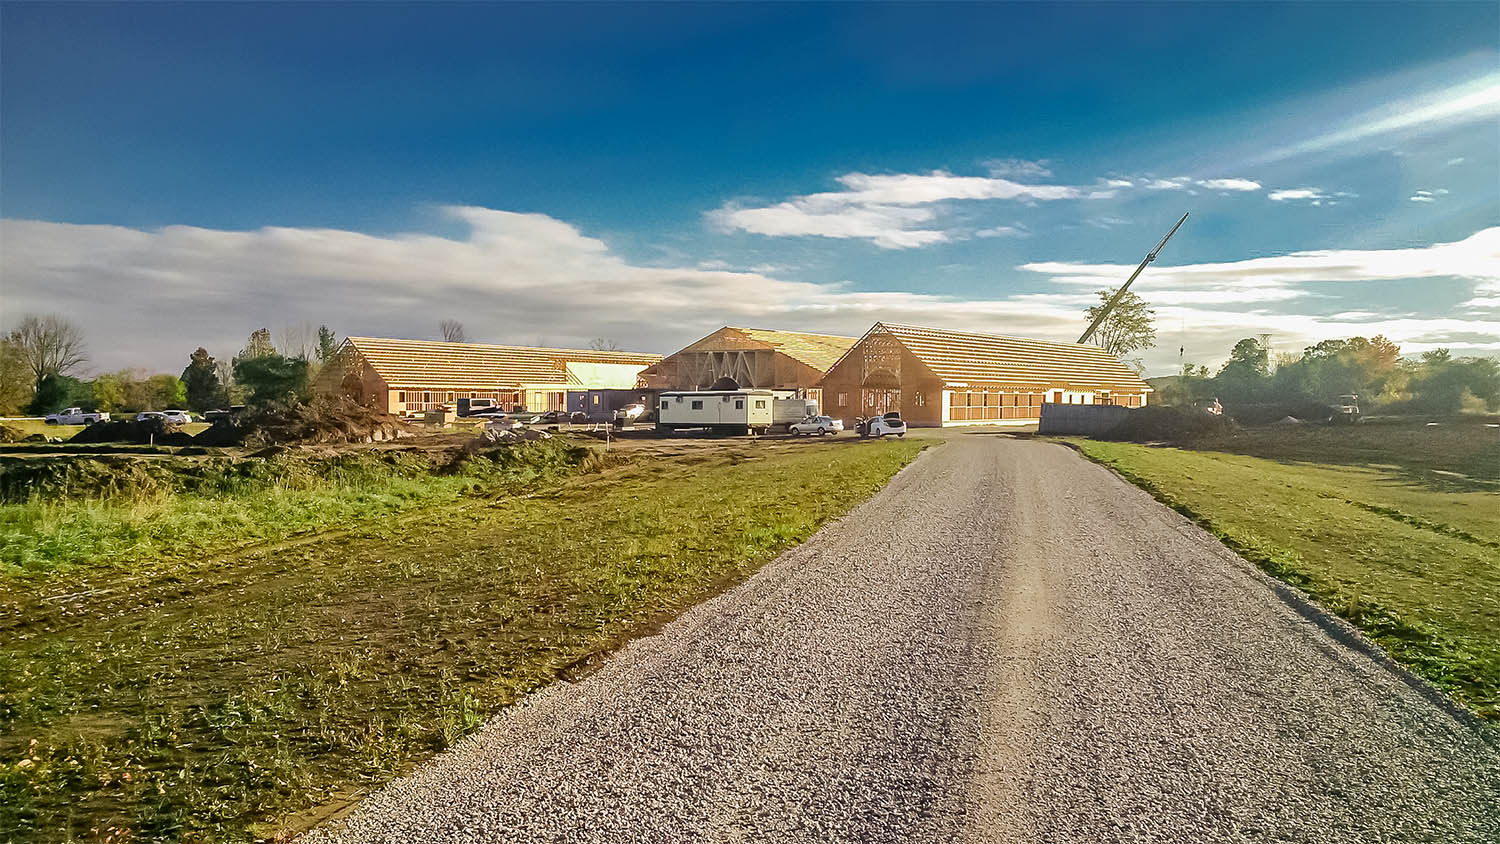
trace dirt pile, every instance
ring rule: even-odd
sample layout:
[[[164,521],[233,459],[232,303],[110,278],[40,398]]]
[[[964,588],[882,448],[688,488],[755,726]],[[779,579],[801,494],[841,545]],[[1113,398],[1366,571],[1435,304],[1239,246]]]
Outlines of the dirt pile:
[[[1234,421],[1224,416],[1208,413],[1200,409],[1168,406],[1148,406],[1131,409],[1122,422],[1105,434],[1099,435],[1097,439],[1138,442],[1179,442],[1200,440],[1233,435],[1237,427]]]
[[[25,440],[27,436],[24,432],[17,428],[8,425],[0,424],[0,443],[10,443],[21,442]]]
[[[295,444],[324,443],[359,443],[392,440],[412,432],[395,416],[345,400],[336,400],[311,404],[279,405],[248,409],[233,416],[219,419],[192,440],[198,446],[239,446],[262,447]]]
[[[1307,400],[1263,403],[1242,403],[1226,406],[1225,413],[1239,424],[1250,426],[1275,424],[1289,417],[1304,422],[1327,422],[1334,413],[1334,409],[1328,405],[1320,402]]]
[[[193,443],[193,438],[159,416],[141,420],[109,420],[97,422],[78,432],[67,442],[79,444],[118,443],[166,445],[171,446],[189,445]]]

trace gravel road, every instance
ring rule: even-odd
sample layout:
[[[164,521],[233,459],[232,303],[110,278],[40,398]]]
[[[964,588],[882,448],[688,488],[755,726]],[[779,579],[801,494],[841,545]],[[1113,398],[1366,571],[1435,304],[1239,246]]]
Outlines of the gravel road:
[[[581,683],[558,683],[514,707],[450,751],[364,801],[353,813],[306,836],[306,842],[1052,841],[1500,842],[1500,755],[1495,738],[1447,710],[1440,700],[1176,514],[1063,446],[969,433],[925,453],[879,495],[754,577],[629,647]]]

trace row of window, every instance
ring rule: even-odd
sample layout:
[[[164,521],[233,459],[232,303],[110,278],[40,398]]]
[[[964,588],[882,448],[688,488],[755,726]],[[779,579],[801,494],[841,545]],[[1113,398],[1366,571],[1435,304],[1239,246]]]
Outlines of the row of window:
[[[1033,419],[1039,417],[1041,405],[1049,399],[1047,393],[1016,393],[981,391],[956,391],[951,396],[949,418],[956,421],[992,419]],[[1078,403],[1111,404],[1130,407],[1141,407],[1145,401],[1143,396],[1134,394],[1113,396],[1106,394],[1097,394],[1087,397],[1054,390],[1049,401],[1060,403]],[[865,391],[865,404],[873,407],[878,403],[879,391]],[[835,397],[836,407],[848,407],[849,395],[840,391]],[[926,404],[924,393],[916,392],[910,397],[915,408]]]
[[[690,409],[695,410],[700,410],[704,409],[704,400],[695,399],[690,401]],[[764,399],[756,399],[754,402],[754,409],[765,409],[768,402]],[[737,397],[734,401],[735,409],[739,410],[744,408],[744,399]],[[662,410],[668,410],[670,404],[669,400],[662,400],[660,405]],[[728,401],[730,397],[724,397],[723,401]]]
[[[1044,394],[1040,393],[963,392],[954,392],[949,406],[954,408],[1006,407],[1039,408],[1044,400]]]
[[[398,391],[397,398],[407,412],[417,412],[440,409],[444,404],[451,405],[459,398],[478,398],[499,401],[503,395],[496,391]],[[503,396],[510,400],[514,394],[507,391]]]

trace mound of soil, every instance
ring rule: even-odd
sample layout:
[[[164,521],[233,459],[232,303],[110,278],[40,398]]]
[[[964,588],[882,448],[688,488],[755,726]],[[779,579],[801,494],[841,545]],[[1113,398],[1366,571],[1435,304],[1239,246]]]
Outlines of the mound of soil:
[[[24,432],[17,428],[8,425],[0,424],[0,443],[12,443],[25,441],[27,436]]]
[[[159,417],[154,417],[143,420],[109,420],[97,422],[80,431],[69,439],[70,443],[88,444],[109,443],[154,444],[161,445],[190,445],[193,441],[192,437],[180,431],[179,427]]]
[[[389,440],[410,434],[409,428],[395,416],[343,399],[334,401],[320,401],[314,404],[274,405],[248,409],[233,416],[215,420],[211,426],[194,437],[192,441],[197,446],[237,446],[264,447],[317,443],[359,443]]]
[[[1212,414],[1196,408],[1148,405],[1144,407],[1131,409],[1119,425],[1097,438],[1107,440],[1141,442],[1184,442],[1232,435],[1237,427],[1234,421],[1225,416]]]
[[[1287,401],[1283,402],[1234,404],[1225,407],[1225,413],[1239,424],[1250,426],[1276,424],[1288,417],[1305,422],[1326,422],[1334,414],[1334,409],[1324,403],[1313,401]]]

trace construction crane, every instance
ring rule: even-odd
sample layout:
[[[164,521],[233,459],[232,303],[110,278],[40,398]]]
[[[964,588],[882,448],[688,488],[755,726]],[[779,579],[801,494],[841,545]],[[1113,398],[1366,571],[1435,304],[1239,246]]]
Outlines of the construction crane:
[[[1152,263],[1170,238],[1183,225],[1189,214],[1185,213],[1182,217],[1150,252],[1131,275],[1119,289],[1108,301],[1102,310],[1076,342],[1080,344],[1087,342],[1116,306],[1134,281],[1142,272],[1148,264]]]

